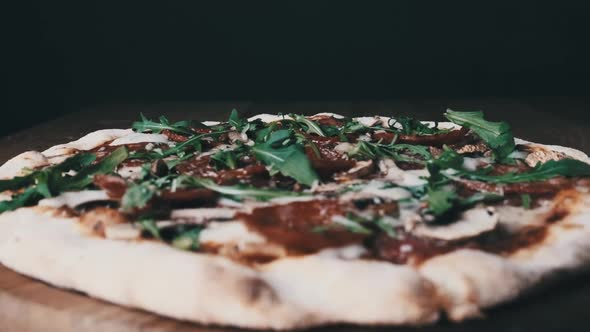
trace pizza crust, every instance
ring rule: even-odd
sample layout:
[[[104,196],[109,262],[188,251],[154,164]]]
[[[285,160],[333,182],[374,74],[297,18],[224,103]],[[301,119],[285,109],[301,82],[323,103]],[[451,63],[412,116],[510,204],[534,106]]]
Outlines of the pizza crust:
[[[25,208],[0,215],[0,261],[9,268],[59,287],[78,290],[91,296],[122,305],[139,308],[170,317],[207,324],[230,325],[251,328],[287,329],[334,323],[413,325],[431,323],[439,317],[439,306],[433,285],[412,268],[374,261],[346,261],[315,255],[282,259],[258,269],[244,266],[223,257],[182,251],[154,241],[125,242],[84,236],[76,230],[74,219],[59,218],[37,212],[32,208]]]
[[[417,268],[376,261],[349,260],[330,255],[314,255],[284,258],[256,267],[242,265],[220,256],[182,251],[154,241],[122,241],[84,236],[77,229],[75,219],[56,217],[39,208],[24,208],[0,215],[0,262],[14,270],[57,286],[84,292],[91,296],[122,305],[139,308],[174,318],[207,324],[230,325],[251,328],[289,329],[335,323],[409,325],[420,325],[435,322],[444,311],[453,321],[480,316],[481,310],[513,299],[562,275],[562,271],[577,270],[590,264],[590,230],[587,225],[590,214],[590,199],[586,193],[572,208],[573,212],[564,220],[549,227],[549,234],[542,243],[506,256],[464,249],[431,258]],[[110,129],[93,132],[76,141],[52,147],[42,152],[26,152],[13,158],[0,167],[0,179],[21,175],[24,169],[58,163],[74,153],[91,149],[113,140],[133,134],[130,129]],[[583,152],[566,147],[537,144],[517,139],[516,143],[549,148],[585,162],[590,160]],[[277,119],[267,115],[259,115],[265,122]],[[440,123],[442,127],[455,126],[449,123]]]

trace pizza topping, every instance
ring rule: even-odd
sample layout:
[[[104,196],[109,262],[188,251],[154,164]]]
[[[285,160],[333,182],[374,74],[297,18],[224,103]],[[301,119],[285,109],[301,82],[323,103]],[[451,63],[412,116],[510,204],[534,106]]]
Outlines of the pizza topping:
[[[281,244],[293,250],[304,252],[312,252],[324,248],[340,246],[361,241],[366,235],[361,233],[349,232],[345,227],[351,225],[337,225],[339,216],[346,213],[345,207],[335,200],[317,200],[305,202],[296,202],[280,205],[256,208],[250,213],[239,213],[236,218],[244,220],[249,228],[264,235],[268,240]],[[335,216],[337,221],[331,221]],[[324,227],[329,225],[335,227]]]
[[[95,202],[105,202],[112,201],[112,198],[108,196],[106,192],[101,190],[86,190],[78,192],[65,192],[56,197],[39,200],[38,205],[41,206],[49,206],[58,208],[64,206],[74,209],[82,205]]]
[[[191,209],[180,209],[172,210],[170,217],[175,220],[181,220],[186,223],[203,223],[210,220],[229,220],[233,218],[237,212],[237,209],[225,208],[195,208]]]
[[[304,151],[302,145],[295,140],[294,132],[289,130],[282,129],[271,133],[265,141],[256,144],[252,147],[252,151],[257,160],[259,160],[269,166],[271,174],[281,173],[282,175],[291,177],[295,179],[299,182],[308,186],[312,185],[314,181],[318,181],[319,179]]]
[[[81,215],[79,223],[85,233],[105,237],[105,228],[112,225],[129,223],[126,216],[116,209],[103,207],[99,207],[86,212]]]
[[[448,119],[452,122],[472,131],[486,143],[492,150],[496,160],[500,161],[505,160],[508,156],[515,148],[514,138],[509,124],[505,122],[491,122],[484,119],[484,115],[482,111],[468,112],[459,112],[448,109],[444,115]]]
[[[497,226],[498,222],[499,216],[493,207],[484,208],[478,207],[466,211],[462,213],[458,220],[448,224],[420,224],[411,232],[419,236],[439,239],[444,240],[455,240],[465,238],[473,237],[485,232],[491,231]]]
[[[134,134],[127,135],[116,139],[109,144],[111,146],[116,146],[132,144],[145,143],[162,143],[167,144],[169,143],[168,138],[164,135],[156,134],[132,133]]]
[[[113,240],[135,240],[141,238],[141,229],[133,224],[129,223],[121,223],[115,224],[108,225],[104,227],[104,234],[105,238]]]
[[[543,239],[545,225],[526,222],[512,229],[506,223],[517,224],[514,220],[536,218],[546,212],[544,203],[563,189],[589,187],[579,178],[590,177],[590,165],[550,150],[516,145],[507,123],[486,121],[481,112],[457,112],[449,110],[444,114],[453,124],[425,123],[405,116],[397,119],[374,117],[352,119],[324,114],[309,117],[293,114],[282,116],[265,115],[246,119],[233,110],[227,122],[170,121],[163,117],[154,122],[143,116],[132,127],[137,132],[114,137],[87,153],[80,153],[57,165],[40,167],[8,180],[0,180],[0,190],[15,195],[12,200],[0,202],[0,212],[31,205],[43,198],[58,197],[39,203],[77,207],[81,214],[81,223],[90,233],[115,239],[151,238],[185,250],[196,250],[219,254],[248,263],[262,263],[287,255],[316,253],[341,257],[361,257],[382,259],[397,263],[418,262],[431,256],[462,248],[474,248],[499,253],[508,253]],[[563,219],[565,209],[556,209],[541,220],[553,221]],[[97,188],[95,201],[84,201],[84,191]]]
[[[128,186],[127,181],[123,178],[119,176],[102,174],[96,174],[93,179],[93,183],[98,187],[104,190],[109,197],[114,199],[118,199],[122,198],[126,191]]]
[[[561,160],[566,158],[566,156],[563,152],[559,152],[536,146],[536,147],[528,149],[532,151],[525,157],[525,163],[531,167],[535,167],[539,164],[545,163],[550,160]]]
[[[16,190],[26,188],[22,193],[17,194],[9,201],[0,202],[0,212],[12,210],[24,206],[29,206],[35,204],[42,198],[49,198],[58,195],[62,192],[69,191],[83,190],[93,182],[93,176],[97,174],[104,174],[112,171],[123,161],[127,158],[128,154],[126,147],[120,147],[99,162],[93,163],[97,156],[87,153],[80,153],[69,158],[60,164],[34,171],[27,175],[22,177],[18,177],[8,180],[0,180],[0,191],[9,190]]]
[[[460,128],[462,129],[452,130],[435,134],[419,135],[398,134],[394,132],[376,132],[372,135],[374,139],[387,143],[395,142],[420,145],[441,146],[445,144],[455,144],[465,140],[468,132],[467,128]]]

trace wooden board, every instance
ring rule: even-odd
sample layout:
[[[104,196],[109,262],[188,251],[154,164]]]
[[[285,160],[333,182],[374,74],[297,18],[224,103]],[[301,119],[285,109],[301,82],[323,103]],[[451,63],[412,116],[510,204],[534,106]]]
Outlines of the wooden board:
[[[25,150],[42,149],[77,138],[90,131],[102,128],[126,128],[142,112],[151,118],[165,113],[171,120],[191,118],[219,120],[225,119],[234,106],[247,115],[259,113],[294,113],[311,114],[319,112],[334,112],[346,115],[371,115],[375,114],[394,115],[405,114],[424,119],[442,119],[441,115],[446,107],[462,110],[484,109],[490,118],[510,121],[518,137],[539,142],[566,145],[590,152],[590,122],[584,112],[590,105],[590,99],[535,98],[523,100],[489,99],[465,100],[418,100],[381,102],[267,103],[235,102],[200,103],[181,103],[150,105],[112,105],[90,109],[82,113],[75,113],[0,139],[0,163]],[[57,289],[46,284],[15,273],[0,265],[0,331],[152,331],[156,332],[183,331],[203,332],[208,331],[237,331],[232,328],[203,327],[195,324],[180,322],[137,310],[120,307],[88,297],[81,293]],[[520,301],[489,311],[485,320],[476,320],[457,325],[445,322],[433,327],[416,329],[396,328],[383,328],[371,329],[377,331],[530,331],[590,330],[590,321],[586,318],[590,302],[590,276],[583,275]],[[313,331],[366,331],[369,329],[347,326],[336,326]]]

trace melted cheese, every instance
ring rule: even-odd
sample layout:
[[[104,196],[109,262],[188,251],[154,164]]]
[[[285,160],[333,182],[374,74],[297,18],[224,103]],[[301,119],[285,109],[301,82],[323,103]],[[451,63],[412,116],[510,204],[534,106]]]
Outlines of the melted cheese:
[[[133,224],[128,223],[121,224],[109,225],[105,227],[105,236],[107,239],[118,240],[130,240],[139,239],[142,233],[141,229]]]
[[[213,222],[208,224],[207,228],[201,231],[199,238],[201,242],[215,245],[232,244],[239,246],[244,246],[250,243],[265,243],[266,241],[264,237],[257,233],[250,231],[242,222],[236,221],[229,221],[227,222]]]
[[[171,213],[171,219],[181,219],[186,222],[197,223],[201,223],[207,220],[229,219],[233,218],[238,210],[229,208],[196,208],[192,209],[183,209],[173,210]]]
[[[117,170],[117,174],[118,174],[127,179],[138,179],[141,177],[142,173],[142,166],[122,166]]]
[[[368,250],[361,245],[355,244],[356,245],[351,245],[335,248],[330,248],[324,249],[317,253],[317,255],[324,257],[347,260],[359,259],[364,255],[368,253]]]
[[[441,225],[436,225],[420,224],[414,229],[413,233],[419,236],[434,238],[445,240],[454,240],[476,236],[480,234],[494,229],[498,225],[499,215],[492,206],[487,208],[479,207],[465,211],[458,220],[449,224]]]
[[[106,201],[111,200],[105,192],[101,190],[84,190],[86,191],[72,192],[67,192],[63,193],[58,196],[51,198],[43,199],[37,204],[40,206],[46,206],[58,208],[58,207],[67,206],[71,208],[74,208],[84,203],[96,201]]]
[[[421,177],[425,177],[429,175],[428,171],[426,169],[416,170],[411,170],[405,171],[401,169],[396,166],[394,161],[390,159],[386,159],[379,162],[379,167],[381,171],[385,174],[384,178],[393,182],[401,186],[405,186],[409,187],[425,185],[428,182]]]
[[[109,144],[112,146],[116,146],[128,144],[145,143],[163,143],[167,144],[170,143],[166,135],[159,134],[137,133],[133,133],[116,139]]]

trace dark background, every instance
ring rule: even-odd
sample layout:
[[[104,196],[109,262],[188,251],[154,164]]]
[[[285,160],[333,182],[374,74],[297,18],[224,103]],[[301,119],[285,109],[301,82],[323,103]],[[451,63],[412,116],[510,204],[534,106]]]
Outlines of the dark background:
[[[7,16],[3,52],[9,58],[2,63],[4,82],[3,113],[11,116],[0,124],[0,133],[4,134],[65,113],[113,103],[156,103],[174,101],[233,100],[371,100],[424,99],[442,97],[472,98],[494,96],[517,98],[533,96],[588,96],[590,68],[590,3],[585,1],[503,2],[396,1],[386,2],[278,1],[270,2],[186,1],[128,2],[88,1],[68,2],[38,1],[16,11],[4,11]]]

